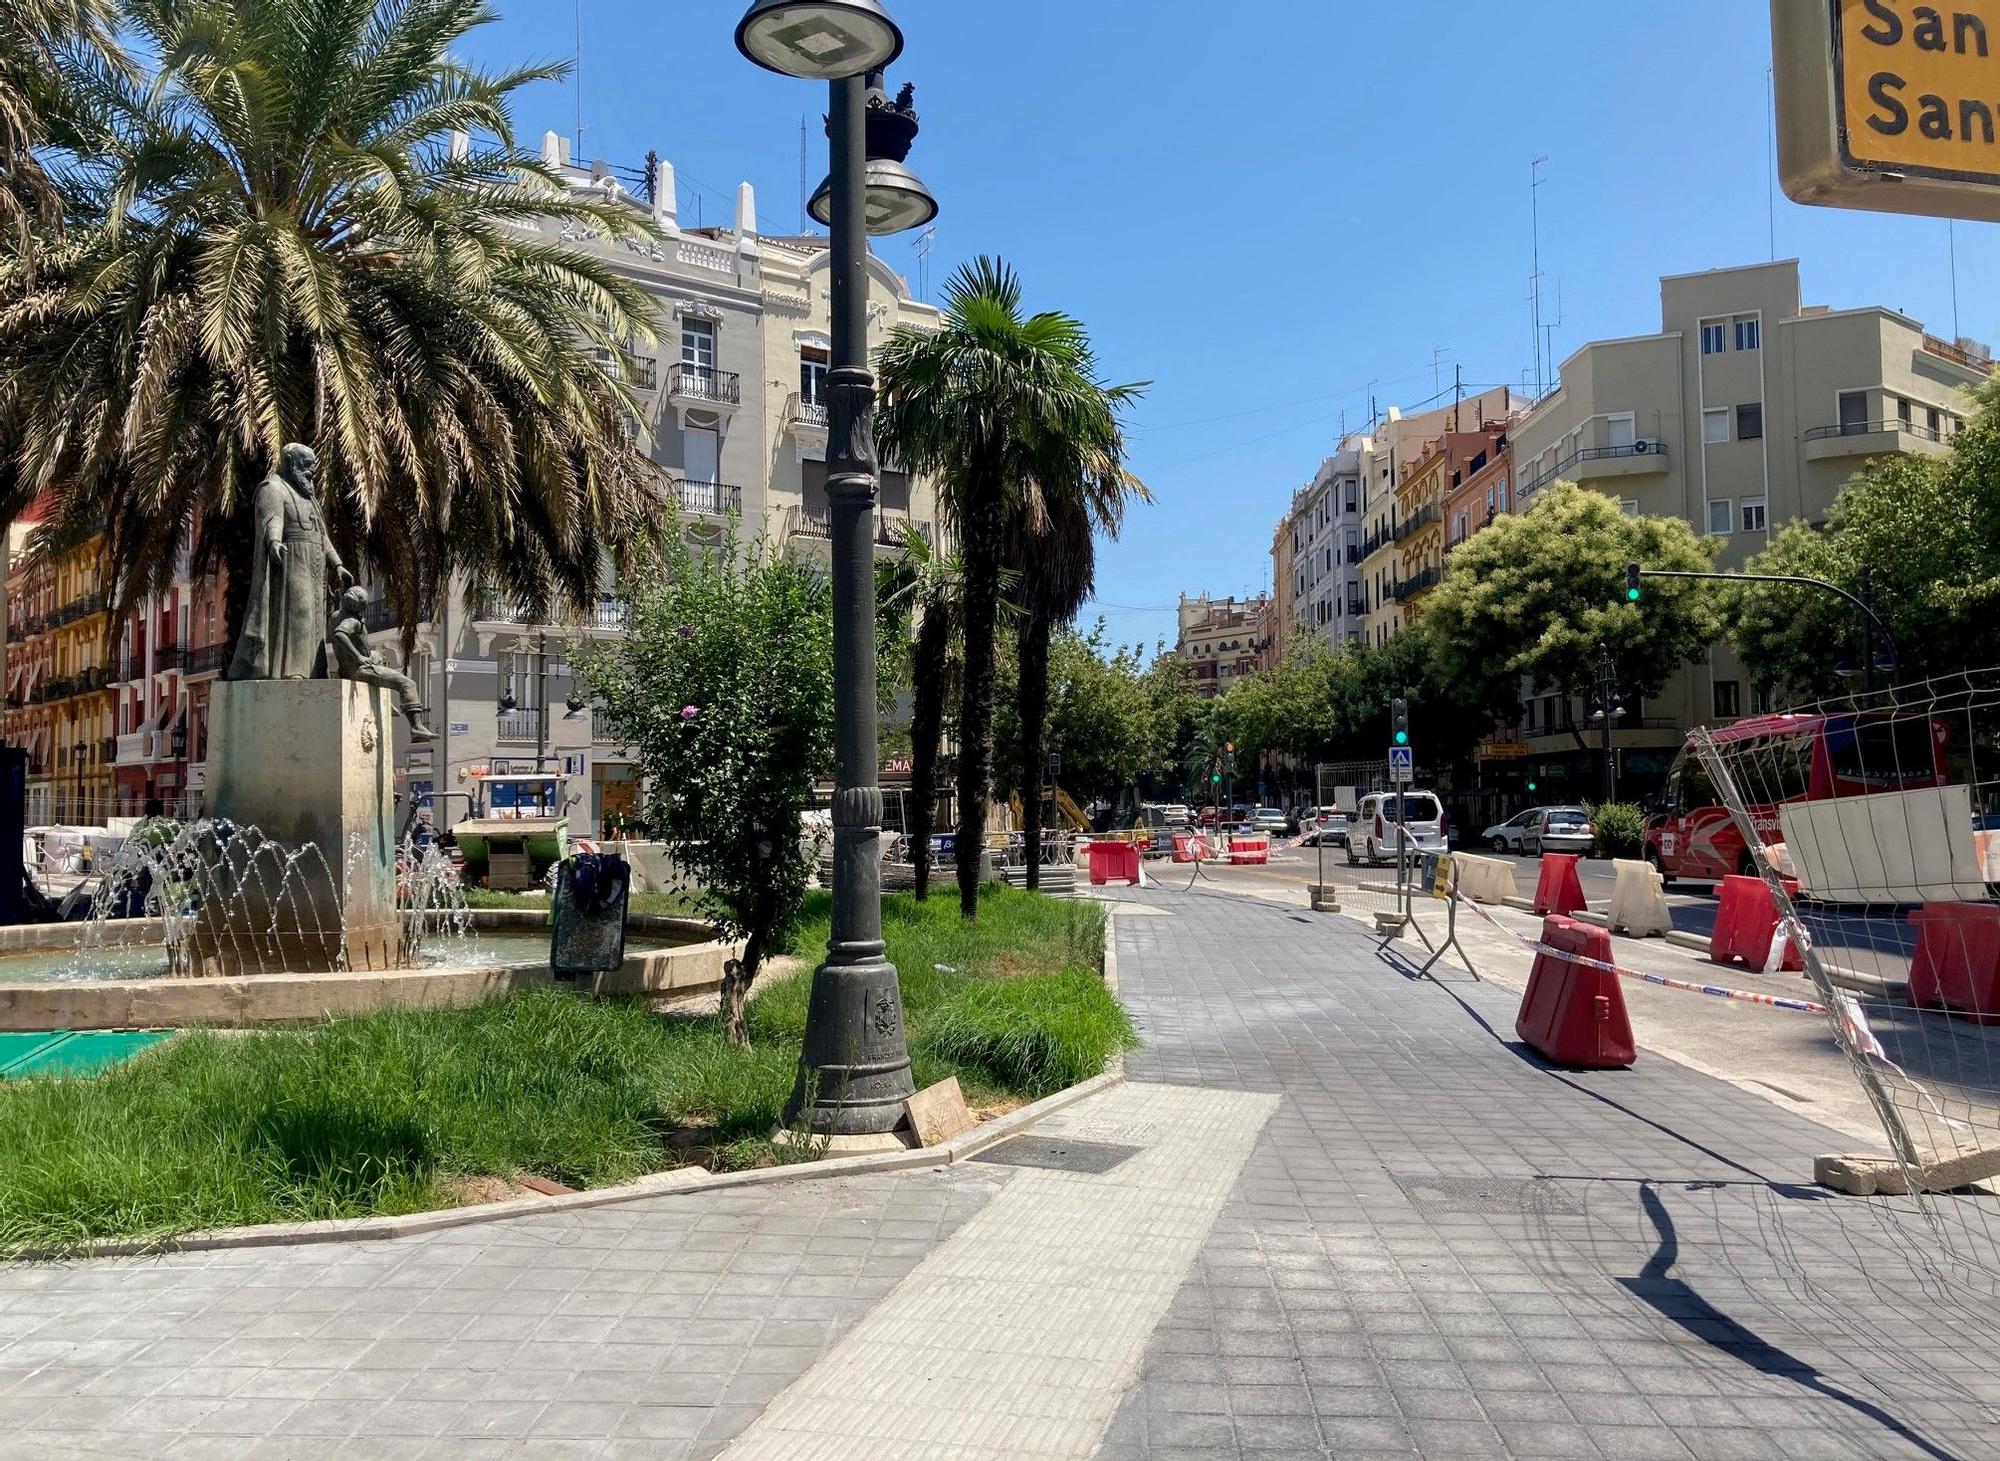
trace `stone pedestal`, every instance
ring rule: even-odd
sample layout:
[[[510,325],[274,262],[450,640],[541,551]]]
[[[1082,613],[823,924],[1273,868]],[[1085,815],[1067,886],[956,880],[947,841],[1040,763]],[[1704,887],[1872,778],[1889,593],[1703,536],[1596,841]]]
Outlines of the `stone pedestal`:
[[[394,799],[390,694],[385,688],[338,679],[302,681],[219,681],[210,699],[206,809],[216,827],[204,847],[205,887],[192,938],[194,971],[210,975],[388,969],[401,964],[402,940],[396,900]]]

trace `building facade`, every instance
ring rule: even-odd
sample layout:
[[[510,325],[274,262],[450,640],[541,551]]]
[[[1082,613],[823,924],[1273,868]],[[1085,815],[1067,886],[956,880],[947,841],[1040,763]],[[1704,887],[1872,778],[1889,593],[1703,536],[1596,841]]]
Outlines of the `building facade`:
[[[1289,510],[1274,532],[1273,565],[1277,619],[1285,628],[1278,647],[1281,654],[1313,641],[1331,649],[1360,638],[1359,573],[1363,513],[1362,456],[1358,438],[1350,438],[1336,454],[1324,460],[1312,479],[1295,493]]]
[[[1721,542],[1720,567],[1739,568],[1791,520],[1821,524],[1842,487],[1868,459],[1898,453],[1942,453],[1969,412],[1965,394],[1992,370],[1985,350],[1971,341],[1941,341],[1916,321],[1880,306],[1840,310],[1804,305],[1796,260],[1661,279],[1661,329],[1657,334],[1588,343],[1561,365],[1561,384],[1515,428],[1511,439],[1520,502],[1525,505],[1556,480],[1570,480],[1618,499],[1628,513],[1679,517]],[[1657,786],[1688,727],[1723,724],[1761,709],[1764,694],[1725,645],[1715,647],[1705,662],[1687,667],[1656,700],[1627,717],[1618,733],[1623,788],[1637,792]],[[1594,790],[1595,771],[1570,769],[1593,754],[1576,750],[1572,733],[1583,708],[1529,690],[1526,734],[1540,784]]]
[[[1178,605],[1179,626],[1176,653],[1180,660],[1189,666],[1197,692],[1206,699],[1225,693],[1235,682],[1273,664],[1277,646],[1269,632],[1275,606],[1271,596],[1215,599],[1206,595],[1191,597],[1183,594]]]
[[[831,343],[829,248],[824,237],[769,237],[758,231],[755,193],[747,183],[739,188],[734,227],[681,228],[672,164],[661,163],[653,201],[627,191],[606,164],[573,165],[566,141],[549,133],[542,157],[577,191],[593,191],[651,218],[663,237],[643,242],[604,239],[548,222],[546,235],[597,253],[648,291],[659,304],[658,347],[635,347],[631,382],[643,413],[633,428],[680,514],[682,532],[698,547],[733,531],[742,542],[830,561],[825,380]],[[408,673],[425,689],[438,741],[414,747],[397,721],[398,788],[411,808],[432,799],[444,821],[462,816],[471,772],[555,772],[566,777],[573,832],[599,836],[637,809],[637,770],[606,728],[594,720],[571,647],[616,637],[623,625],[618,586],[607,581],[590,611],[546,623],[471,583],[459,582],[437,621],[417,625]],[[904,552],[909,532],[937,541],[935,497],[928,484],[884,464],[876,549],[883,557]],[[906,281],[870,256],[868,314],[872,346],[899,325],[937,329],[940,312],[912,298]],[[403,630],[392,609],[377,599],[368,620],[375,638],[398,663]]]
[[[9,743],[24,748],[27,755],[26,813],[28,825],[95,823],[112,809],[115,711],[104,575],[105,545],[101,534],[51,560],[30,560],[29,551],[42,516],[39,503],[9,530],[5,728]]]

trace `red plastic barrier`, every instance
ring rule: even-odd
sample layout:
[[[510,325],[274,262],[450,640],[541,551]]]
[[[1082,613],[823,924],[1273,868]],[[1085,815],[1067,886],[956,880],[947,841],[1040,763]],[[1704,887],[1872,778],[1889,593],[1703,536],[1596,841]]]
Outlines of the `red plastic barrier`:
[[[1541,943],[1559,953],[1538,951],[1516,1023],[1518,1035],[1555,1064],[1582,1069],[1626,1068],[1635,1062],[1636,1049],[1618,975],[1607,968],[1588,967],[1560,955],[1574,955],[1608,965],[1614,962],[1610,931],[1554,915],[1545,919]]]
[[[1587,911],[1587,902],[1582,891],[1578,869],[1579,859],[1577,855],[1545,854],[1541,859],[1538,883],[1533,905],[1533,912],[1539,916],[1566,915]]]
[[[1740,959],[1747,968],[1761,971],[1767,967],[1778,928],[1779,914],[1775,898],[1761,877],[1729,876],[1721,886],[1716,921],[1710,944],[1710,960],[1729,965]],[[1786,971],[1802,972],[1805,968],[1802,951],[1795,941],[1787,940],[1781,967]],[[1787,886],[1796,892],[1796,886],[1788,881]]]
[[[1910,976],[1911,1002],[1917,1007],[1946,1009],[1982,1025],[2000,1024],[2000,905],[1931,902],[1908,916],[1919,933]]]
[[[1271,844],[1269,837],[1238,837],[1231,840],[1229,860],[1232,865],[1264,865],[1269,863]]]
[[[1088,857],[1091,883],[1095,886],[1115,881],[1139,884],[1141,862],[1140,849],[1134,843],[1097,841],[1090,843]]]

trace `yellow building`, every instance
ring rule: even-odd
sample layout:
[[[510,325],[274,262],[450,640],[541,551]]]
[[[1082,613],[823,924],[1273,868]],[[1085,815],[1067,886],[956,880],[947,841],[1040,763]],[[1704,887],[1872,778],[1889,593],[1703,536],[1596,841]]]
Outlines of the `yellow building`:
[[[1396,485],[1397,521],[1394,531],[1397,559],[1395,630],[1412,624],[1420,611],[1421,600],[1441,579],[1445,549],[1445,530],[1442,505],[1447,483],[1447,468],[1450,458],[1444,437],[1425,442],[1421,455]]]
[[[104,539],[101,535],[49,562],[30,562],[35,536],[32,530],[10,541],[11,560],[6,580],[8,637],[5,729],[9,742],[27,749],[27,822],[31,824],[99,824],[112,810],[115,698],[109,661]]]

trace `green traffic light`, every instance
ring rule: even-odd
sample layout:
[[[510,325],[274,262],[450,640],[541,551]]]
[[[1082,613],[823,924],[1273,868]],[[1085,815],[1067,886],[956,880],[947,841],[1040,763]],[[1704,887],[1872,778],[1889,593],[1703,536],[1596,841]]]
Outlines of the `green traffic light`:
[[[1222,778],[1219,772],[1211,775],[1211,784],[1219,784]]]
[[[1407,745],[1409,741],[1409,734],[1405,731],[1397,731],[1394,738],[1397,745],[1400,746]]]
[[[1538,783],[1531,781],[1527,784],[1527,789],[1530,793],[1534,793],[1538,791]]]
[[[1628,588],[1626,595],[1628,601],[1635,604],[1640,602],[1642,597],[1642,592],[1638,587]]]

